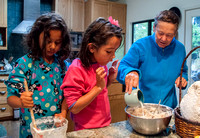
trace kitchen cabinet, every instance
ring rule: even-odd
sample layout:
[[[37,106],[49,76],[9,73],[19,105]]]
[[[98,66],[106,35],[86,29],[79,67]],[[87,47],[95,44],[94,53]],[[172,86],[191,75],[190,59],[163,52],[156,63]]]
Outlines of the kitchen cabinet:
[[[0,0],[0,27],[7,27],[7,0]]]
[[[4,81],[8,79],[8,75],[1,75],[0,78],[0,121],[2,120],[13,119],[13,110],[7,103],[7,89],[5,83],[4,85]]]
[[[7,50],[7,0],[0,0],[0,50]]]
[[[84,30],[84,16],[85,4],[84,0],[55,0],[54,4],[55,6],[55,12],[61,14],[63,18],[65,21],[70,31],[77,32],[83,32]]]
[[[117,2],[113,3],[115,2],[111,3],[110,2],[109,14],[114,18],[112,19],[117,19],[119,22],[120,26],[123,30],[122,31],[124,34],[126,31],[126,13],[127,9],[126,11],[127,6],[125,4],[115,3]]]
[[[124,99],[124,93],[122,89],[123,89],[123,85],[118,82],[119,81],[114,81],[108,88],[108,93],[110,104],[111,115],[112,117],[111,123],[113,123],[126,120],[127,118],[126,114],[124,110],[126,106]]]
[[[126,14],[127,8],[126,4],[116,3],[118,2],[113,2],[98,0],[87,0],[85,3],[85,27],[86,29],[88,25],[99,17],[105,17],[103,18],[108,19],[109,16],[111,16],[115,19],[118,20],[121,27],[122,29],[123,27],[123,33],[127,32],[126,31]]]

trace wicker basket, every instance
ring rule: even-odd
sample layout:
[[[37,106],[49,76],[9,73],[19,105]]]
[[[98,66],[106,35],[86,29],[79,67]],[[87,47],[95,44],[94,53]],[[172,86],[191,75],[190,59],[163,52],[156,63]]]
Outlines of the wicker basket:
[[[184,138],[190,138],[190,137],[194,138],[196,136],[200,135],[200,123],[194,122],[191,121],[186,119],[185,117],[184,119],[180,112],[180,108],[178,107],[174,109],[175,117],[175,123],[176,131],[178,135]],[[180,81],[179,98],[179,106],[181,101],[181,97],[182,81],[181,83],[182,77],[183,67],[186,60],[191,53],[198,48],[200,48],[200,46],[198,46],[191,50],[185,58],[182,64],[180,77]]]

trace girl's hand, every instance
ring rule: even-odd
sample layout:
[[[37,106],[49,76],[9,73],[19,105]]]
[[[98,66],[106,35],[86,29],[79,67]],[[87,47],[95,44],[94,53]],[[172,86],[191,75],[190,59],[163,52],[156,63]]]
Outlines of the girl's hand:
[[[102,88],[100,89],[104,89],[105,85],[106,87],[105,77],[107,73],[105,71],[104,67],[99,67],[96,71],[96,86]]]
[[[109,75],[108,79],[109,77],[109,82],[111,83],[116,79],[118,71],[118,68],[120,63],[118,63],[118,60],[115,60],[112,64],[111,68],[109,70]]]
[[[33,92],[23,92],[22,94],[21,92],[20,101],[21,99],[22,108],[30,108],[34,106],[33,97],[32,99]]]
[[[60,127],[64,125],[66,123],[66,119],[65,121],[66,117],[63,116],[61,112],[60,114],[55,114],[54,117],[54,124],[56,127]]]
[[[67,117],[66,113],[62,113],[62,112],[58,114],[53,115],[56,117],[61,118],[66,118]]]
[[[139,76],[137,72],[135,71],[128,73],[125,78],[126,91],[124,92],[129,92],[127,93],[131,94],[132,88],[133,87],[137,87],[139,83]]]

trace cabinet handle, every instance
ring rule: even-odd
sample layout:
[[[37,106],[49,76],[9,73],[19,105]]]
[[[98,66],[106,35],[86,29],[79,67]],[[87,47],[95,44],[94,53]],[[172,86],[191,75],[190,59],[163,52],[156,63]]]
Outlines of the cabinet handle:
[[[4,79],[0,79],[0,82],[4,82],[6,80]]]
[[[6,92],[7,91],[0,91],[0,95],[4,95]]]
[[[0,108],[1,111],[5,111],[6,109],[7,108],[4,107]]]

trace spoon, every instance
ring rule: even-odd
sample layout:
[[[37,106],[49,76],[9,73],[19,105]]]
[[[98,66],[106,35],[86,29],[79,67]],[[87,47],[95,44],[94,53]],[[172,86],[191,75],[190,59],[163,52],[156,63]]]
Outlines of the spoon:
[[[31,117],[33,124],[34,128],[36,128],[37,130],[37,128],[34,115],[33,110],[32,108],[29,108],[31,116]],[[28,92],[29,90],[28,89],[28,85],[26,79],[24,79],[24,83],[25,91]]]
[[[158,109],[158,113],[159,113],[159,112],[158,108],[159,109],[161,101],[161,100],[160,98],[158,105],[153,114],[154,115]],[[154,117],[154,116],[153,115],[153,117]]]

